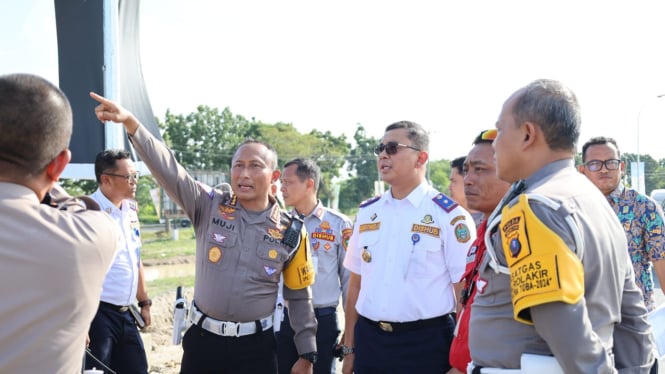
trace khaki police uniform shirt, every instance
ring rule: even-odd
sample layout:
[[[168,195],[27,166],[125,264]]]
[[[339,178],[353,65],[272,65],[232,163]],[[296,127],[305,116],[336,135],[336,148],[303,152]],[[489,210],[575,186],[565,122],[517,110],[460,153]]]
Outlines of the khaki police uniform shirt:
[[[565,373],[613,373],[614,369],[611,354],[613,343],[621,351],[616,355],[617,367],[632,368],[625,372],[647,372],[652,358],[653,341],[645,319],[646,311],[639,289],[635,285],[632,267],[626,249],[625,234],[616,216],[600,191],[584,176],[575,170],[572,160],[562,160],[548,164],[526,180],[526,192],[540,194],[563,204],[558,213],[540,203],[531,201],[530,206],[539,219],[558,234],[572,250],[577,252],[571,231],[563,219],[572,212],[585,246],[582,261],[584,269],[584,298],[574,305],[558,302],[549,303],[530,308],[534,326],[514,321],[509,275],[496,272],[490,265],[490,255],[486,253],[479,269],[479,278],[476,285],[478,292],[474,301],[470,319],[469,346],[473,363],[481,367],[519,368],[521,353],[554,355]],[[499,264],[507,266],[500,235],[497,231],[491,238]]]
[[[360,290],[356,305],[359,314],[374,321],[407,322],[438,317],[455,311],[455,298],[452,284],[459,282],[464,272],[468,248],[475,239],[476,229],[470,214],[449,198],[423,182],[402,200],[393,199],[390,189],[380,197],[361,204],[357,217],[344,265],[351,271],[362,277]]]
[[[349,273],[343,264],[349,239],[352,231],[352,222],[348,217],[334,210],[326,208],[319,201],[310,215],[303,218],[310,240],[316,274],[315,282],[312,286],[313,304],[315,308],[334,307],[338,305],[340,296],[343,292],[345,301],[348,287]]]
[[[113,220],[104,213],[71,206],[65,211],[40,203],[32,190],[22,185],[0,182],[0,215],[2,222],[0,233],[0,331],[0,373],[80,373],[88,329],[98,307],[102,283],[114,256],[120,234]]]
[[[203,313],[217,320],[239,322],[248,322],[271,316],[276,300],[280,275],[288,258],[289,248],[282,244],[280,239],[289,222],[289,216],[279,208],[273,198],[268,210],[260,214],[246,212],[230,193],[222,193],[196,182],[177,162],[173,154],[143,127],[139,127],[130,139],[136,150],[159,183],[176,203],[184,209],[194,226],[197,238],[194,299],[197,306]],[[295,291],[284,286],[284,297],[289,303],[289,312],[295,334],[295,343],[299,353],[316,351],[316,322],[311,301],[310,287]]]

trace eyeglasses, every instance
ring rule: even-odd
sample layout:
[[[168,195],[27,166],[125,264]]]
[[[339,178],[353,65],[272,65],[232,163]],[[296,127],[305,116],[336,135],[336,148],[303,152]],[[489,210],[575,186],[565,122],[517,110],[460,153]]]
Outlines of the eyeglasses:
[[[598,160],[592,160],[585,163],[584,165],[589,171],[596,172],[601,170],[604,165],[607,170],[616,170],[620,168],[621,161],[617,159],[609,159],[604,161]]]
[[[112,176],[124,178],[129,183],[130,181],[137,182],[138,182],[139,177],[139,173],[135,173],[127,175],[123,175],[111,173],[103,173],[101,174]]]
[[[379,156],[384,150],[389,155],[393,155],[397,153],[399,147],[409,148],[418,151],[422,151],[415,147],[408,145],[399,143],[394,141],[391,141],[384,144],[382,143],[378,144],[374,149],[374,155]]]

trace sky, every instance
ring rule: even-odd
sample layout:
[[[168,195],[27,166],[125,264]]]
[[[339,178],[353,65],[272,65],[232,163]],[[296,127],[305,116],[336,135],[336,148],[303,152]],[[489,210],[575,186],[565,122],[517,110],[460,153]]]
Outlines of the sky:
[[[229,109],[236,114],[270,123],[291,122],[302,133],[315,129],[352,138],[358,123],[366,127],[367,135],[380,138],[386,126],[401,119],[418,122],[431,133],[430,159],[450,159],[466,154],[474,137],[483,129],[493,128],[504,100],[517,89],[538,78],[559,79],[576,92],[582,108],[582,128],[579,147],[592,136],[616,137],[622,152],[648,154],[657,159],[665,158],[665,97],[657,98],[665,92],[665,1],[501,1],[341,0],[333,1],[207,0],[142,0],[141,5],[141,39],[142,69],[155,116],[163,120],[165,112],[189,114],[200,104]],[[28,71],[58,83],[57,52],[53,0],[0,0],[0,74]]]

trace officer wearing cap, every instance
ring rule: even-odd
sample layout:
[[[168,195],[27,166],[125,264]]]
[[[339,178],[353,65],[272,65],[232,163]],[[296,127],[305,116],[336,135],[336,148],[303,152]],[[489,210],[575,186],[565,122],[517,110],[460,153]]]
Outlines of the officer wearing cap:
[[[91,92],[91,97],[100,103],[95,110],[99,120],[123,123],[134,147],[160,184],[185,211],[193,223],[197,237],[195,293],[189,316],[192,325],[184,335],[181,373],[207,372],[250,373],[276,373],[276,348],[272,325],[272,314],[275,303],[280,275],[284,273],[285,284],[284,295],[290,307],[292,325],[295,331],[295,343],[300,357],[292,369],[292,373],[311,373],[313,364],[316,360],[316,323],[308,285],[314,280],[308,241],[304,231],[297,230],[292,236],[290,216],[281,210],[270,193],[271,184],[279,177],[276,153],[268,144],[254,140],[247,140],[236,149],[231,164],[231,183],[235,194],[223,193],[198,183],[178,164],[173,154],[147,131],[133,115],[117,104]]]
[[[417,123],[402,121],[388,126],[375,152],[378,157],[378,168],[381,179],[390,185],[390,189],[382,195],[360,205],[344,264],[351,272],[347,299],[343,373],[382,373],[386,372],[441,373],[449,370],[448,356],[455,322],[451,314],[456,311],[456,294],[462,291],[460,281],[465,267],[465,257],[469,247],[475,238],[475,226],[469,213],[448,197],[432,188],[425,179],[429,144],[428,133]]]
[[[345,301],[349,275],[343,264],[348,240],[352,231],[352,222],[348,217],[332,209],[326,207],[316,198],[320,179],[320,169],[313,160],[297,158],[284,164],[281,180],[281,191],[286,204],[294,208],[294,213],[303,217],[312,246],[316,280],[312,287],[313,303],[318,324],[317,333],[318,360],[314,367],[314,373],[327,374],[334,372],[334,364],[333,349],[339,333],[339,328],[336,310],[342,293]],[[277,334],[278,342],[278,362],[280,374],[288,374],[298,356],[293,343],[293,331],[290,326],[288,312],[286,308],[280,330]]]

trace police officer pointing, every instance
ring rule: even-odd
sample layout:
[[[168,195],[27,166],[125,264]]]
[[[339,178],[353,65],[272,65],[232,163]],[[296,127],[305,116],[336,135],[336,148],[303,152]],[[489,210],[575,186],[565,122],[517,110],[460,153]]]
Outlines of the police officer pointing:
[[[308,241],[304,231],[298,229],[299,244],[290,245],[290,216],[281,210],[269,192],[272,184],[279,176],[276,153],[269,145],[255,140],[244,141],[235,151],[231,167],[231,183],[235,193],[224,193],[198,183],[178,164],[172,152],[150,134],[131,113],[115,103],[91,92],[91,97],[101,103],[95,109],[98,120],[123,123],[134,147],[160,184],[187,214],[194,226],[197,238],[195,292],[193,306],[189,316],[192,324],[183,339],[182,373],[276,373],[276,346],[272,326],[272,314],[276,299],[280,274],[284,272],[285,286],[284,297],[289,303],[295,343],[300,357],[292,369],[292,373],[312,373],[312,363],[316,360],[316,325],[309,286],[313,281],[313,272]],[[294,269],[300,277],[291,276]]]

